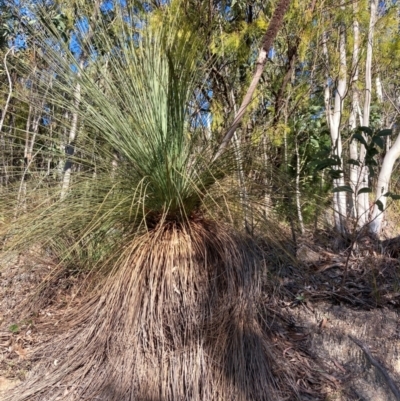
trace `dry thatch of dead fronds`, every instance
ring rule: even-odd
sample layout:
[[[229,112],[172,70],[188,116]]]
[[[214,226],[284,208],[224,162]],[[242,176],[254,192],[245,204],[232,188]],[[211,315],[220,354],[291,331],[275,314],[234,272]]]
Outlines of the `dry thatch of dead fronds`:
[[[279,391],[273,372],[278,372],[282,382],[290,383],[290,375],[278,362],[267,328],[259,315],[260,287],[259,270],[263,265],[262,253],[250,240],[240,238],[215,222],[195,221],[181,224],[163,221],[159,226],[133,241],[119,258],[118,266],[104,284],[87,301],[81,310],[75,312],[67,319],[65,332],[39,348],[33,359],[41,359],[28,379],[5,397],[5,401],[86,400],[127,401],[139,400],[166,401],[189,400],[279,400]]]

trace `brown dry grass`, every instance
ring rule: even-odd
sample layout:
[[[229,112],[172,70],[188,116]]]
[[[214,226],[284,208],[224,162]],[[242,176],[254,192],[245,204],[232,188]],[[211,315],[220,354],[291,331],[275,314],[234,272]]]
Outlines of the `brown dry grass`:
[[[214,222],[195,220],[188,223],[163,222],[141,237],[134,239],[121,255],[115,269],[105,282],[82,304],[82,308],[66,318],[64,332],[40,347],[32,358],[39,361],[28,379],[5,397],[5,401],[84,400],[125,401],[142,400],[160,401],[197,400],[277,400],[280,386],[274,377],[278,374],[287,389],[292,381],[286,367],[279,363],[278,352],[273,346],[270,328],[260,316],[260,271],[264,264],[263,253],[251,240],[232,233],[226,228]]]

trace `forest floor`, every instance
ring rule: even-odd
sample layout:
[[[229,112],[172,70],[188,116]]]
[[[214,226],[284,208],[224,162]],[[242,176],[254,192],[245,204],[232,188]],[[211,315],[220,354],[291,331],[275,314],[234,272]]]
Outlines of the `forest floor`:
[[[293,373],[294,381],[301,401],[395,401],[400,399],[396,392],[400,386],[400,261],[399,257],[400,243],[393,241],[377,247],[368,242],[359,244],[350,251],[334,252],[327,246],[323,246],[320,236],[317,241],[311,238],[302,239],[297,249],[298,264],[282,263],[267,272],[268,278],[265,300],[273,320],[282,322],[272,329],[283,358]],[[57,328],[70,308],[77,308],[81,299],[82,277],[71,274],[60,275],[47,281],[55,267],[49,260],[29,254],[1,262],[0,289],[0,392],[16,385],[26,377],[35,362],[29,359],[30,352],[37,346],[44,343],[57,333]],[[50,282],[45,289],[38,290],[44,281]]]

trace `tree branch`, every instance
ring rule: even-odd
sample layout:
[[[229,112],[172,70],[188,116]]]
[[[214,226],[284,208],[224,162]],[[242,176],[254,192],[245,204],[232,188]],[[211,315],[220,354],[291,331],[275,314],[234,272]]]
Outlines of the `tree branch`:
[[[9,90],[6,102],[2,111],[2,113],[0,121],[0,132],[2,132],[4,122],[7,111],[11,98],[13,89],[12,85],[12,81],[10,73],[8,69],[7,62],[7,58],[10,52],[14,51],[14,47],[12,47],[5,53],[4,60],[4,66],[6,73],[9,85]]]
[[[353,341],[357,346],[359,346],[364,353],[371,364],[372,365],[381,373],[384,379],[392,392],[396,398],[396,399],[400,401],[400,392],[398,388],[389,375],[385,369],[371,354],[367,347],[360,341],[350,335],[348,335],[348,336],[352,342]]]
[[[255,73],[245,96],[232,124],[222,141],[212,161],[217,160],[222,155],[233,136],[247,108],[252,99],[254,92],[262,74],[265,65],[267,60],[268,53],[270,50],[273,42],[283,22],[284,17],[290,5],[291,0],[280,0],[275,10],[267,30],[263,38],[262,45],[257,61]]]

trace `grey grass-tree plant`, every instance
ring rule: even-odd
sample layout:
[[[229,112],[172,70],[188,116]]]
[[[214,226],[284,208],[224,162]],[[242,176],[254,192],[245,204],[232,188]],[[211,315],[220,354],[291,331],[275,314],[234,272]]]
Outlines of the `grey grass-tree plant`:
[[[21,251],[34,244],[56,253],[61,266],[69,261],[95,273],[99,283],[84,299],[79,309],[66,316],[60,333],[36,351],[33,357],[41,361],[25,382],[3,397],[5,401],[80,400],[134,401],[139,400],[166,401],[218,401],[277,400],[279,389],[272,371],[280,371],[281,380],[287,383],[290,373],[269,343],[269,329],[262,317],[260,269],[265,265],[265,255],[252,238],[237,229],[235,215],[240,199],[232,178],[237,172],[237,153],[225,146],[223,154],[204,137],[189,117],[196,90],[206,75],[207,66],[202,63],[201,38],[193,27],[186,25],[179,8],[138,16],[129,0],[126,5],[115,2],[111,24],[99,18],[88,48],[96,50],[88,60],[90,67],[82,68],[45,11],[36,24],[29,25],[38,32],[34,40],[42,46],[42,55],[53,79],[48,102],[77,116],[83,124],[79,150],[70,159],[80,167],[69,184],[68,192],[60,199],[58,185],[38,186],[27,194],[27,211],[0,228],[0,236],[7,239],[3,252]],[[10,191],[0,197],[0,204],[6,215],[17,195]],[[94,138],[99,145],[95,150],[82,146]],[[79,103],[73,93],[78,84],[80,96]]]

